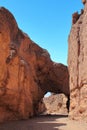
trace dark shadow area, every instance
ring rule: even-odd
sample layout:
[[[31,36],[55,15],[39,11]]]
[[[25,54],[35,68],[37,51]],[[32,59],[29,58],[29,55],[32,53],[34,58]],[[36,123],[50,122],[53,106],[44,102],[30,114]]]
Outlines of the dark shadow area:
[[[68,125],[66,123],[58,122],[58,119],[62,118],[66,118],[69,116],[65,115],[40,115],[40,116],[32,118],[28,120],[13,121],[11,121],[3,123],[0,124],[0,130],[61,130],[60,127],[61,126],[63,126]]]
[[[63,114],[65,115],[61,114],[45,114],[47,115],[41,114],[43,115],[39,115],[36,117],[43,118],[48,117],[49,118],[53,118],[51,119],[56,118],[58,119],[59,118],[67,118],[69,116],[67,115]]]

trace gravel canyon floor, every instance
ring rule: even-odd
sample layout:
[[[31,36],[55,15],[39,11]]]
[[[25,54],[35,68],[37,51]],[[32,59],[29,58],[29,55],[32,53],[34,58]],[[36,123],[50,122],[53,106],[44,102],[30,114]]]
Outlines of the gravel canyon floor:
[[[0,126],[0,130],[87,130],[87,123],[86,123],[82,121],[75,121],[68,119],[68,116],[64,115],[54,115],[50,116],[52,115],[48,115],[46,116],[41,116],[29,119],[29,120],[13,121],[8,122],[10,123],[1,123]]]

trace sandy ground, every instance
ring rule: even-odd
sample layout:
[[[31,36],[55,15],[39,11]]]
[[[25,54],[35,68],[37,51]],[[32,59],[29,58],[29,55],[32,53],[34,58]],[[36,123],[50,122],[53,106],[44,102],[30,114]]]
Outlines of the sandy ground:
[[[41,116],[29,119],[29,120],[13,121],[11,121],[7,123],[1,123],[0,126],[0,130],[87,130],[87,123],[81,121],[81,122],[69,120],[67,116],[61,115],[55,115],[51,116],[49,115],[47,116]]]

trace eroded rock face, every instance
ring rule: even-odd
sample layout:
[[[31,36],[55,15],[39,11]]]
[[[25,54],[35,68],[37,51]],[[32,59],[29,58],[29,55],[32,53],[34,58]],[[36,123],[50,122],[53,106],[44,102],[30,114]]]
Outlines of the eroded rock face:
[[[43,98],[43,102],[45,105],[46,109],[43,110],[45,110],[44,113],[47,114],[51,114],[56,115],[61,114],[62,115],[66,114],[67,116],[68,113],[66,105],[67,99],[65,95],[63,94],[53,94],[55,93],[51,94],[49,97],[45,97]]]
[[[81,119],[79,118],[86,119],[87,119],[87,43],[86,45],[87,39],[87,2],[85,5],[84,12],[81,14],[80,15],[79,19],[77,20],[75,24],[72,25],[72,27],[69,38],[69,52],[68,63],[69,67],[70,83],[71,102],[70,109],[70,114],[72,118],[77,119]]]
[[[35,43],[24,33],[19,29],[15,20],[13,16],[9,11],[4,8],[0,8],[0,121],[11,120],[22,119],[26,119],[36,114],[40,100],[42,99],[45,93],[49,91],[57,93],[63,93],[67,96],[69,96],[70,92],[69,93],[69,88],[68,77],[69,79],[68,71],[67,67],[61,64],[55,63],[50,59],[50,56],[48,52],[44,49],[40,47]]]

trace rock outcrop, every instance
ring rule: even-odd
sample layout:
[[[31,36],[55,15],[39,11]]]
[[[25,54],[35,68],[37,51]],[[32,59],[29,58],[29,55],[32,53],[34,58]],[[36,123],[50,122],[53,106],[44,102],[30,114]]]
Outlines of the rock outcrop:
[[[61,115],[65,115],[63,114],[67,115],[68,113],[66,105],[67,107],[66,102],[67,104],[67,99],[65,95],[63,94],[53,94],[55,93],[52,94],[48,97],[44,97],[43,100],[43,104],[45,105],[45,109],[42,110],[44,110],[44,114],[56,115],[60,114]]]
[[[72,24],[75,24],[79,18],[81,16],[77,13],[79,12],[75,12],[72,17]]]
[[[69,37],[69,49],[68,64],[69,68],[70,82],[70,95],[71,100],[70,104],[70,116],[75,119],[87,119],[87,43],[86,45],[87,39],[87,3],[85,3],[85,7],[83,12],[79,15],[79,17],[76,22],[72,25],[71,31]]]
[[[86,2],[86,0],[82,0],[82,3],[85,4]]]
[[[0,121],[11,120],[22,119],[26,119],[36,114],[38,110],[38,106],[41,99],[43,98],[44,94],[48,92],[48,91],[56,93],[63,93],[69,98],[70,91],[69,90],[69,81],[68,68],[65,66],[61,64],[55,63],[50,59],[50,56],[48,52],[44,49],[40,47],[29,38],[27,34],[23,33],[18,27],[16,21],[13,16],[8,10],[4,8],[0,8]]]

